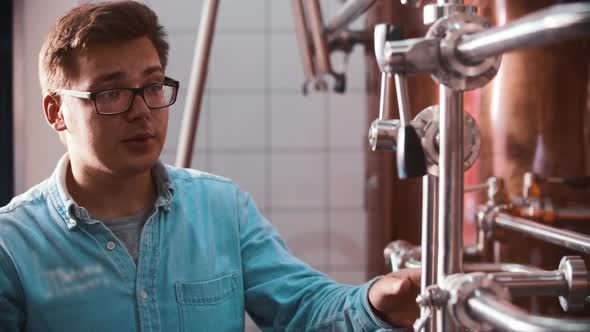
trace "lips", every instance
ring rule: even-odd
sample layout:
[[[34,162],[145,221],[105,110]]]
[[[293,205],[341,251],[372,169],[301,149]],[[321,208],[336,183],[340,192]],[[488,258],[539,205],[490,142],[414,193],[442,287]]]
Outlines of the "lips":
[[[150,139],[155,137],[155,135],[148,132],[144,132],[146,133],[139,133],[132,135],[129,137],[123,140],[124,142],[135,141],[141,141]]]

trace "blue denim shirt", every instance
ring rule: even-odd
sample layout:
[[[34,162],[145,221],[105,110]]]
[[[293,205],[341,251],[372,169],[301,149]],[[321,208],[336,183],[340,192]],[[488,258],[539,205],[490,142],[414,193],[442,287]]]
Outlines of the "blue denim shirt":
[[[100,222],[95,220],[67,194],[65,176],[69,161],[66,154],[60,161],[53,175],[0,209],[0,331],[238,331],[244,329],[244,310],[248,312],[261,329],[272,331],[372,331],[390,328],[372,313],[367,297],[369,283],[356,287],[335,283],[296,258],[290,253],[273,226],[261,216],[252,199],[229,180],[194,170],[175,168],[158,163],[152,171],[159,192],[152,213],[142,231],[137,266],[119,240]]]

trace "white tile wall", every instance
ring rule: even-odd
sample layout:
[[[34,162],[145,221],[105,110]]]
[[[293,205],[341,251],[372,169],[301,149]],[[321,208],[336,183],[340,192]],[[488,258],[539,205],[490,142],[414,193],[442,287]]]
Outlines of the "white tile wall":
[[[270,96],[271,118],[271,134],[272,140],[271,144],[273,148],[325,148],[327,143],[326,120],[325,96],[320,94],[313,94],[306,97],[295,93],[275,93]]]
[[[178,96],[175,104],[170,108],[168,129],[168,133],[164,149],[172,153],[176,151],[178,144],[185,104],[186,104],[186,92],[181,91]],[[210,137],[211,133],[210,119],[211,115],[210,108],[210,98],[206,93],[203,97],[202,101],[196,140],[196,150],[201,151],[208,149],[210,145]]]
[[[265,96],[261,93],[214,93],[210,95],[211,105],[210,109],[211,125],[211,147],[213,150],[218,149],[251,149],[262,150],[266,144],[265,138],[267,121],[265,103]]]
[[[304,76],[300,53],[297,44],[297,40],[294,32],[290,31],[285,33],[274,33],[270,35],[270,88],[273,90],[288,90],[300,94],[304,80]]]
[[[217,25],[217,29],[221,32],[228,30],[251,30],[256,33],[261,33],[266,26],[266,22],[265,17],[267,0],[221,0],[219,7]]]
[[[364,191],[364,179],[358,174],[364,174],[363,152],[341,153],[331,153],[328,154],[328,165],[329,193],[330,197],[329,202],[329,207],[362,207]]]
[[[224,90],[230,89],[249,90],[261,90],[265,88],[265,74],[267,69],[265,63],[267,58],[265,54],[266,40],[264,33],[249,33],[245,32],[241,33],[233,32],[227,33],[219,32],[214,39],[209,72],[211,77],[210,85],[211,89]]]
[[[353,209],[330,210],[327,220],[329,229],[329,243],[328,247],[329,257],[329,265],[328,270],[357,270],[366,265],[366,236],[367,232],[366,221],[366,212],[361,208]]]
[[[363,151],[365,145],[368,144],[366,118],[366,106],[364,94],[353,92],[348,92],[345,94],[340,94],[330,93],[327,108],[328,112],[329,130],[329,147],[332,149],[352,149],[356,151]]]
[[[319,153],[283,153],[271,155],[271,201],[273,209],[276,207],[281,208],[295,208],[303,210],[306,208],[321,208],[326,207],[326,179],[324,170],[326,163],[326,156]]]

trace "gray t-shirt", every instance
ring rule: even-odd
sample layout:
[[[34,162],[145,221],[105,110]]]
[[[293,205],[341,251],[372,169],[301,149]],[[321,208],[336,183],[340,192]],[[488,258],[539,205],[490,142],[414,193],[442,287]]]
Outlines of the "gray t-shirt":
[[[137,263],[139,252],[140,237],[144,225],[153,209],[149,209],[130,216],[116,218],[108,220],[101,220],[105,226],[109,228],[113,233],[123,244],[127,249],[133,260]]]

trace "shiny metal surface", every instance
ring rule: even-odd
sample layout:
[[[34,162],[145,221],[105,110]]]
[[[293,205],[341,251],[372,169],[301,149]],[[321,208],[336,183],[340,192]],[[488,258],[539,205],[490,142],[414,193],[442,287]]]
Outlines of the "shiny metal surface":
[[[344,3],[338,12],[329,22],[325,30],[325,34],[329,42],[337,38],[339,34],[345,30],[347,26],[358,18],[368,10],[377,0],[349,0],[345,3]]]
[[[502,263],[464,263],[464,272],[474,272],[478,271],[483,272],[543,272],[545,271],[535,266],[529,265],[520,264]]]
[[[437,253],[436,238],[437,233],[436,229],[437,223],[437,216],[436,212],[437,204],[437,185],[438,179],[429,175],[425,175],[422,179],[422,213],[421,248],[421,259],[423,263],[421,265],[421,293],[424,294],[427,287],[437,283],[436,262]],[[424,326],[425,331],[436,331],[435,317],[431,310],[421,307],[421,318],[424,319],[429,315],[429,317]]]
[[[494,219],[494,226],[518,232],[567,248],[589,254],[590,252],[590,236],[585,235],[571,231],[560,229],[535,222],[522,218],[509,215],[505,213],[499,213]]]
[[[469,310],[470,315],[475,319],[488,323],[495,327],[497,331],[507,331],[520,332],[524,331],[531,332],[586,332],[590,330],[590,319],[578,320],[552,318],[529,314],[523,310],[507,301],[499,299],[485,292],[478,292],[477,295],[468,299],[466,304]]]
[[[462,144],[463,130],[463,93],[453,91],[440,84],[439,94],[440,102],[440,143],[438,213],[437,276],[439,281],[450,274],[462,272],[462,255],[463,245],[462,241],[463,191],[463,148]],[[446,313],[442,312],[437,316],[437,329],[441,331],[450,330],[452,322]]]
[[[194,148],[202,102],[203,93],[206,81],[210,54],[217,15],[218,10],[219,0],[206,0],[203,4],[198,36],[196,40],[195,50],[189,83],[187,87],[188,94],[183,115],[175,165],[179,167],[190,167]]]
[[[478,33],[464,36],[456,48],[459,57],[470,63],[476,63],[490,57],[513,50],[532,46],[541,45],[583,38],[590,36],[590,3],[573,3],[556,5],[529,15],[502,26]]]
[[[373,121],[369,130],[369,143],[371,147],[372,151],[380,150],[387,151],[395,151],[397,147],[397,137],[400,126],[400,122],[396,119],[392,120],[380,120],[378,119]]]
[[[563,271],[556,271],[522,272],[509,272],[493,273],[489,275],[497,282],[508,288],[509,291],[512,296],[560,296],[568,294],[568,284]]]
[[[440,96],[440,158],[439,163],[440,173],[439,180],[438,231],[438,255],[437,272],[439,280],[447,275],[462,272],[462,242],[463,188],[463,149],[462,145],[463,129],[463,93],[453,91],[441,85],[439,90]]]
[[[421,140],[427,165],[427,170],[430,175],[439,176],[439,170],[438,166],[439,160],[439,153],[440,149],[439,144],[440,137],[439,132],[440,117],[438,105],[433,105],[423,110],[412,120],[412,124]],[[473,116],[464,111],[464,128],[463,143],[464,171],[468,170],[476,161],[481,147],[481,137],[478,126]],[[484,185],[487,189],[487,184]]]

